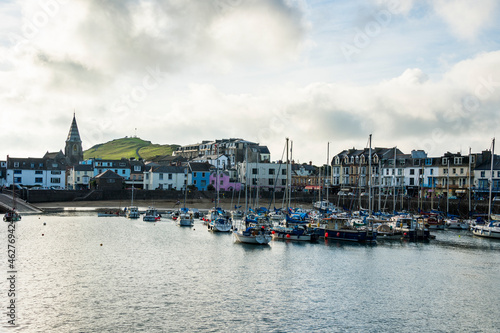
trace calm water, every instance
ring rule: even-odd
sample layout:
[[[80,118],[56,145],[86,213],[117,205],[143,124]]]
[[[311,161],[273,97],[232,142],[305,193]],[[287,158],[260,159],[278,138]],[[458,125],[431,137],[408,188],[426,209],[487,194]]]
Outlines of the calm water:
[[[26,216],[17,226],[17,309],[19,326],[8,332],[306,332],[498,332],[500,325],[500,242],[473,237],[466,232],[436,232],[437,239],[427,244],[383,242],[371,246],[336,242],[302,243],[273,242],[266,248],[235,243],[232,234],[212,234],[198,220],[193,228],[178,228],[170,219],[154,224],[117,217],[99,218],[89,214]],[[2,224],[1,270],[7,275],[6,224]],[[6,279],[1,279],[1,308],[8,306]],[[1,326],[8,320],[3,314]]]

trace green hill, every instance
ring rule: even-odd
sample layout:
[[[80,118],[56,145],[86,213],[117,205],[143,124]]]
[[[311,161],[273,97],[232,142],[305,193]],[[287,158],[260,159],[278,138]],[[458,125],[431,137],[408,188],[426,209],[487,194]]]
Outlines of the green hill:
[[[149,141],[146,141],[139,138],[124,138],[118,139],[105,143],[96,145],[85,151],[84,152],[84,159],[94,158],[111,159],[118,160],[116,159],[126,158],[128,159],[134,157],[137,159],[141,158],[147,160],[157,156],[172,155],[172,153],[180,145],[165,145],[153,144]]]

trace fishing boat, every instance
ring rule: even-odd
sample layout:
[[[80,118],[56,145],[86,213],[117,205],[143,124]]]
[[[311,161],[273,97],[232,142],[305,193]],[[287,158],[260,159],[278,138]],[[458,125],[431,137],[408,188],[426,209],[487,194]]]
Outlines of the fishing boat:
[[[319,233],[319,235],[329,240],[338,240],[356,242],[375,242],[377,235],[377,231],[372,228],[359,228],[355,227],[350,223],[350,219],[346,217],[340,217],[335,215],[322,219],[321,227],[316,229]]]
[[[254,244],[264,245],[269,244],[272,238],[269,218],[266,216],[259,216],[254,218],[244,219],[244,224],[234,230],[233,233],[237,241],[241,243]]]
[[[391,218],[395,230],[403,233],[403,238],[414,241],[423,240],[427,240],[431,239],[429,228],[427,226],[427,220],[423,218],[416,218],[412,216],[408,215],[399,215]]]
[[[131,201],[131,205],[126,209],[126,217],[130,219],[136,219],[140,218],[140,213],[138,207],[133,205],[134,193],[134,186],[132,185]]]
[[[194,216],[192,212],[187,208],[186,209],[185,207],[180,209],[180,212],[176,220],[175,220],[177,225],[182,226],[193,226],[194,224]]]
[[[152,207],[148,207],[143,217],[143,221],[150,222],[155,222],[160,220],[161,219],[161,215],[158,212],[156,208]]]

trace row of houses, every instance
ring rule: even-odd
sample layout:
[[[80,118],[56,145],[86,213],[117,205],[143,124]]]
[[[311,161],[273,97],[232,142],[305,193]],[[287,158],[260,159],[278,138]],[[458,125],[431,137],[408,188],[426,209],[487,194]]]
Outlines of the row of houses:
[[[419,194],[424,197],[448,195],[453,196],[462,196],[469,192],[482,196],[489,191],[489,180],[492,176],[494,193],[500,193],[500,158],[496,155],[493,175],[491,175],[491,151],[486,151],[464,155],[459,152],[455,153],[448,152],[438,157],[428,157],[424,151],[413,151],[407,155],[395,147],[393,148],[372,148],[370,160],[370,149],[352,149],[344,150],[332,158],[330,184],[334,188],[348,192],[367,191],[370,182],[371,187],[382,193],[402,193],[412,196]]]

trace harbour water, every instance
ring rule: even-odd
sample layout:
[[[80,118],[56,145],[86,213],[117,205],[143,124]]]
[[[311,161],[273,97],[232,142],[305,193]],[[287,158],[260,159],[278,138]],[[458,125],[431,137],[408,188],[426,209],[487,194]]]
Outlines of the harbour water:
[[[16,228],[16,301],[17,327],[7,328],[8,280],[2,278],[0,299],[4,312],[0,330],[11,332],[320,332],[497,332],[500,327],[500,241],[472,237],[467,231],[435,232],[436,238],[428,243],[390,242],[379,241],[374,246],[337,242],[300,243],[273,241],[267,247],[235,243],[232,235],[211,233],[197,220],[193,228],[176,226],[174,222],[167,219],[154,223],[117,217],[99,218],[91,212],[25,216]],[[7,245],[1,251],[1,269],[7,274]],[[1,244],[7,244],[7,228],[5,222],[1,231]]]

